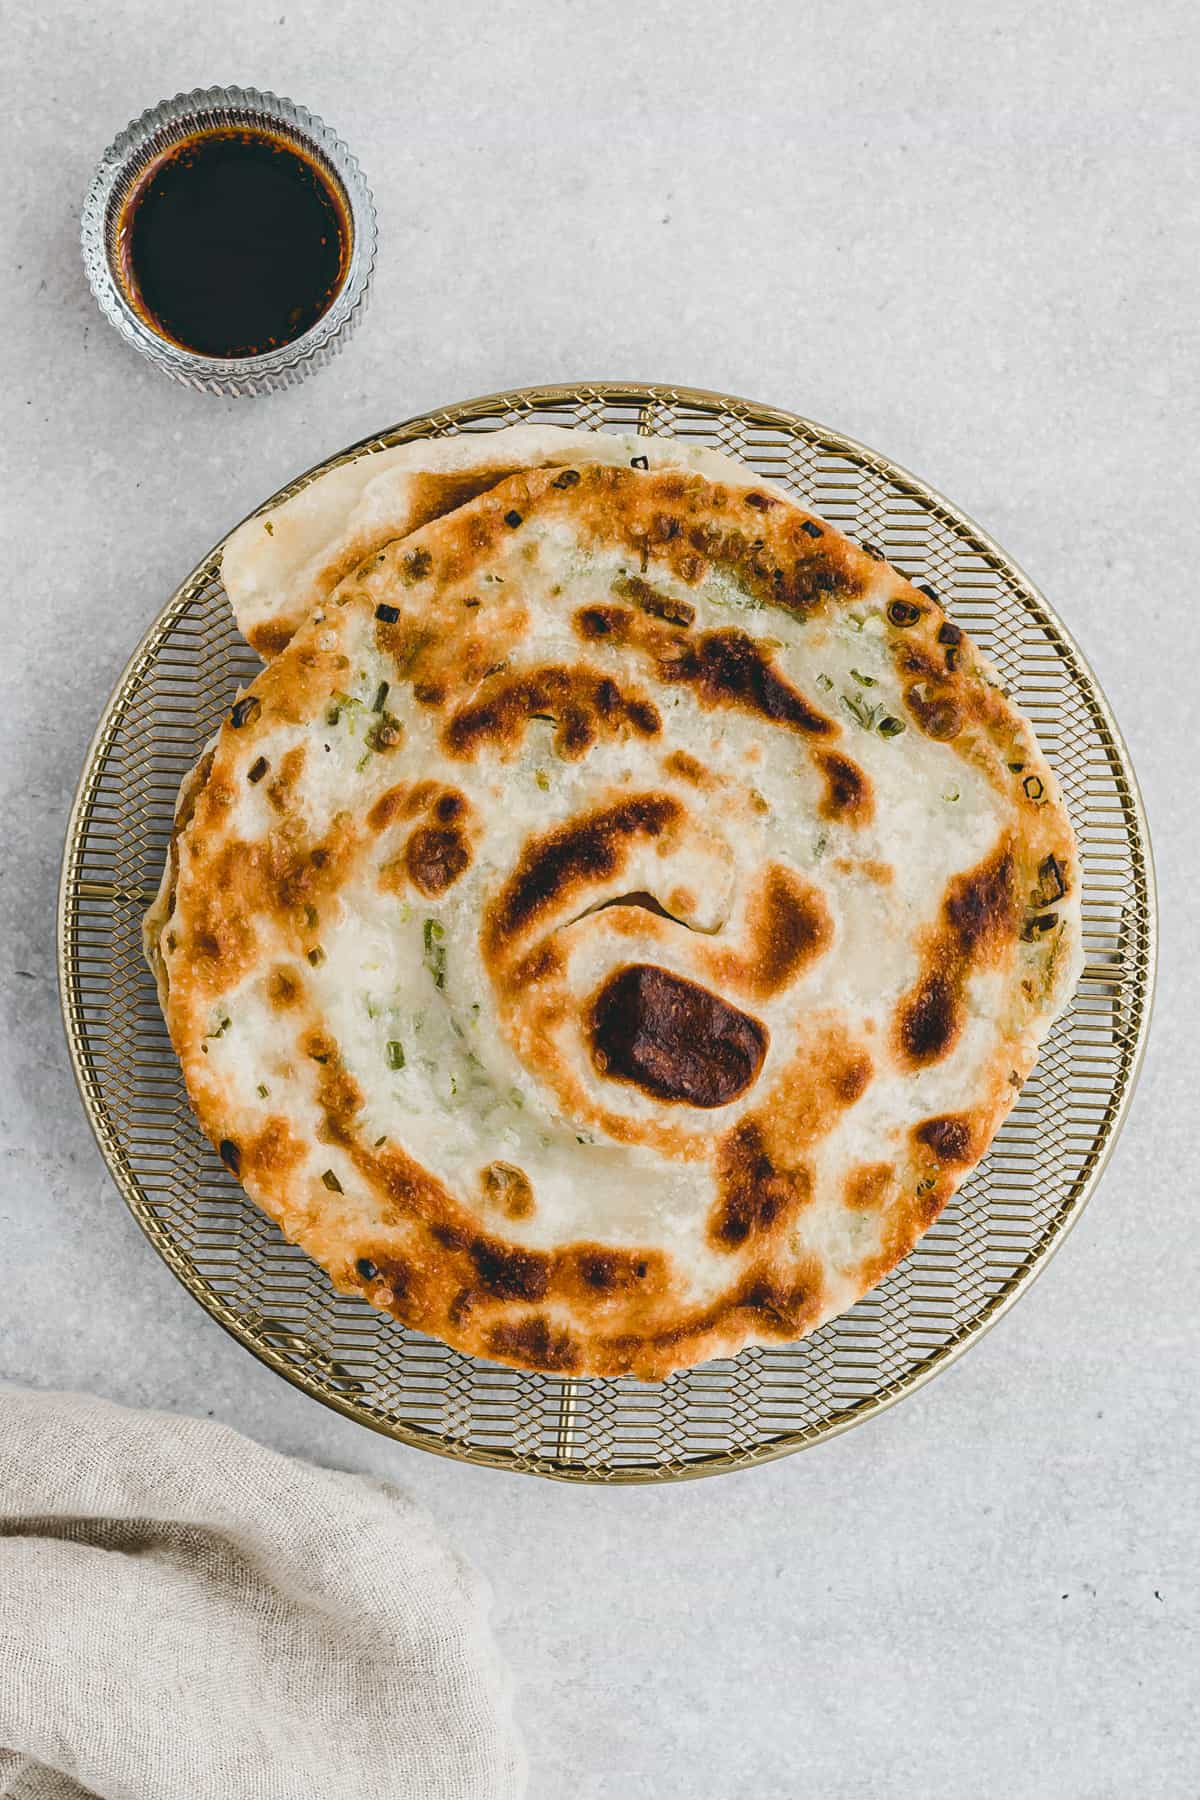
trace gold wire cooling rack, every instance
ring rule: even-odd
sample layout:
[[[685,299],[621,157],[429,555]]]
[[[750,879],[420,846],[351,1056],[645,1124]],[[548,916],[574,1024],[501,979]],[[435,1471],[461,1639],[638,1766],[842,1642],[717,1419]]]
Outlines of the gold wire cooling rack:
[[[731,452],[936,592],[998,666],[1012,696],[1031,719],[1061,782],[1082,851],[1086,969],[1072,1008],[1056,1027],[989,1155],[905,1262],[849,1312],[795,1346],[753,1349],[658,1382],[565,1379],[488,1365],[402,1327],[360,1301],[336,1296],[324,1276],[240,1191],[195,1125],[140,948],[140,919],[157,886],[179,784],[258,661],[238,635],[220,582],[218,545],[171,597],[130,660],[96,730],[69,821],[60,893],[58,964],[68,1041],[85,1108],[115,1181],[150,1241],[205,1310],[261,1359],[310,1395],[392,1438],[478,1463],[562,1478],[613,1483],[684,1478],[753,1464],[814,1443],[881,1411],[953,1360],[1007,1308],[1047,1261],[1096,1185],[1128,1106],[1147,1032],[1155,956],[1154,886],[1146,823],[1129,757],[1096,679],[1045,599],[987,536],[927,486],[859,444],[800,417],[722,395],[634,383],[534,388],[462,403],[383,432],[300,477],[286,494],[362,449],[528,421],[676,436]]]

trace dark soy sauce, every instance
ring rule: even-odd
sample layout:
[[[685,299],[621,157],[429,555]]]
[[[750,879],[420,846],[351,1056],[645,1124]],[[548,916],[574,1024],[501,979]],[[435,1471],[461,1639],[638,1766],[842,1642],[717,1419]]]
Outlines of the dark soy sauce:
[[[270,352],[298,339],[326,313],[345,279],[352,235],[343,194],[331,178],[295,144],[258,129],[228,128],[193,134],[170,148],[132,191],[119,224],[124,282],[133,307],[159,335],[192,352],[219,358],[245,358]]]

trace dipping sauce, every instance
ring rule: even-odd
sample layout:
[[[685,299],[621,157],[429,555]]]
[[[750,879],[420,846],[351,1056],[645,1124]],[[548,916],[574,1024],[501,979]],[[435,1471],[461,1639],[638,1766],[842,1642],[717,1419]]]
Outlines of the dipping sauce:
[[[196,133],[171,146],[131,191],[118,224],[122,282],[131,305],[156,333],[188,351],[217,358],[247,358],[273,351],[299,338],[326,313],[342,285],[348,269],[352,235],[345,199],[334,179],[297,145],[263,130],[234,127]]]

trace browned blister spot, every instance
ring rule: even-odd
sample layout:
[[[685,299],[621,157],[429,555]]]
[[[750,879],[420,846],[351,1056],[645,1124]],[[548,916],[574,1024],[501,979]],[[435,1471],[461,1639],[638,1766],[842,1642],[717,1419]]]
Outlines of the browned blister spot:
[[[996,849],[975,868],[950,880],[944,904],[944,915],[965,959],[980,960],[997,947],[1006,944],[1015,933],[1019,912],[1014,883],[1014,858],[1011,844],[1006,837]]]
[[[670,795],[650,793],[634,796],[593,812],[532,841],[525,849],[515,871],[488,910],[484,938],[489,956],[493,959],[537,919],[595,883],[612,878],[624,866],[631,845],[637,838],[659,838],[682,819],[682,808]]]
[[[273,926],[277,935],[297,952],[318,954],[313,941],[323,906],[343,884],[357,848],[352,818],[346,813],[336,814],[324,836],[313,843],[307,838],[303,821],[297,816],[288,816],[263,839],[254,842],[226,841],[213,861],[194,910],[197,930],[206,940],[201,952],[208,965],[205,980],[228,988],[253,965],[258,947],[257,926]]]
[[[922,1066],[941,1059],[951,1051],[960,1036],[964,1021],[959,992],[959,985],[953,973],[939,968],[932,968],[923,973],[914,988],[901,1002],[897,1012],[895,1036],[901,1059],[910,1066]]]
[[[976,1131],[970,1115],[963,1114],[938,1115],[927,1119],[913,1129],[912,1136],[917,1143],[931,1150],[938,1165],[967,1165],[975,1160]]]
[[[927,1185],[920,1183],[917,1191],[904,1194],[893,1191],[885,1207],[880,1209],[881,1234],[876,1249],[861,1260],[856,1271],[857,1281],[864,1291],[874,1286],[895,1268],[941,1211],[954,1185],[950,1176],[943,1176]]]
[[[307,1155],[307,1145],[292,1131],[287,1119],[271,1115],[256,1132],[245,1134],[239,1139],[240,1175],[243,1181],[249,1178],[258,1182],[286,1182],[303,1164]]]
[[[631,601],[645,613],[673,625],[686,628],[691,626],[695,618],[695,608],[691,603],[663,593],[638,576],[621,575],[613,583],[613,592],[623,599]],[[677,534],[673,530],[660,537],[661,542]]]
[[[481,1186],[485,1198],[512,1219],[521,1219],[531,1216],[535,1209],[533,1189],[528,1176],[518,1166],[502,1161],[492,1161],[481,1172]]]
[[[280,620],[267,620],[249,627],[246,635],[252,647],[266,662],[276,658],[285,650],[296,628],[292,622]]]
[[[708,707],[727,706],[807,736],[836,735],[838,726],[818,710],[774,668],[770,653],[743,631],[733,628],[701,633],[696,639],[684,639],[664,653],[658,661],[658,675],[664,682],[688,685],[695,693],[701,705]]]
[[[1012,845],[1006,834],[997,848],[972,869],[949,880],[939,921],[923,948],[921,972],[912,990],[899,1002],[892,1039],[900,1061],[910,1067],[920,1067],[943,1059],[959,1040],[965,1019],[963,990],[974,967],[996,960],[1017,935],[1020,912]]]
[[[919,677],[920,681],[936,686],[942,679],[942,669],[935,657],[919,644],[905,640],[898,650],[896,660],[898,668],[903,675]]]
[[[471,849],[465,834],[455,827],[428,826],[420,828],[411,835],[405,846],[404,861],[408,876],[421,893],[431,898],[441,895],[453,884],[471,863]]]
[[[214,773],[202,790],[195,796],[192,815],[187,833],[187,844],[192,863],[197,864],[206,860],[211,851],[211,840],[220,838],[227,828],[226,816],[235,799],[235,794],[220,774]]]
[[[377,1269],[376,1277],[365,1275],[361,1267],[355,1268],[358,1278],[369,1283],[378,1280],[390,1291],[393,1301],[400,1301],[411,1297],[417,1284],[416,1272],[413,1266],[393,1250],[383,1251],[376,1250],[359,1259],[359,1263],[366,1262]]]
[[[546,1253],[519,1247],[479,1235],[468,1247],[480,1287],[492,1298],[504,1301],[519,1300],[533,1302],[544,1298],[549,1287],[552,1259]]]
[[[608,605],[595,605],[578,609],[574,614],[573,623],[578,634],[587,642],[610,641],[616,645],[623,645],[626,641],[635,615],[627,608]]]
[[[302,980],[298,972],[285,965],[277,965],[267,977],[267,993],[269,1002],[276,1010],[285,1010],[295,1005],[303,993]]]
[[[732,1007],[714,993],[669,971],[648,964],[627,965],[607,980],[587,1009],[594,1064],[608,1078],[630,1083],[659,1099],[706,1108],[724,1106],[754,1081],[766,1051],[768,1034],[760,1022]]]
[[[758,998],[769,997],[787,985],[806,966],[828,950],[833,938],[833,921],[820,891],[794,871],[773,863],[768,866],[747,908],[747,947],[742,951],[702,950],[703,960],[717,980],[744,989]]]
[[[792,532],[793,545],[801,551],[790,564],[784,558],[778,579],[772,571],[769,588],[765,578],[759,583],[758,593],[804,615],[833,602],[844,603],[855,599],[865,591],[869,575],[864,569],[867,560],[846,541],[835,537],[828,527],[822,527],[823,538],[818,548],[813,549],[812,540],[806,545],[797,532]]]
[[[895,1177],[892,1166],[885,1161],[855,1166],[848,1172],[843,1188],[844,1204],[853,1211],[877,1211],[881,1209],[893,1186]]]
[[[911,715],[925,735],[938,741],[948,741],[958,736],[963,726],[962,710],[953,694],[931,688],[927,683],[919,682],[905,689],[904,700]]]
[[[281,812],[287,811],[292,802],[304,769],[307,749],[303,743],[292,747],[284,754],[272,779],[266,784],[265,789],[268,799],[274,808]]]
[[[449,789],[441,794],[434,806],[434,815],[439,824],[449,825],[462,818],[468,809],[468,804],[464,795],[457,790]]]
[[[520,472],[511,462],[497,458],[489,465],[478,465],[467,471],[417,471],[408,478],[407,504],[410,509],[409,533],[430,521],[453,511],[496,487],[499,483]],[[427,578],[433,562],[427,551],[418,549],[405,553],[402,565],[403,577],[412,583]],[[497,534],[498,525],[489,515],[476,513],[472,521],[472,539],[478,549],[486,548]]]
[[[212,859],[210,879],[194,886],[188,931],[180,933],[185,952],[190,939],[192,958],[183,957],[173,979],[173,987],[180,995],[192,986],[199,995],[215,993],[232,986],[254,967],[260,945],[254,922],[259,910],[240,902],[238,896],[250,888],[251,861],[256,855],[256,846],[227,845]]]
[[[376,800],[367,813],[367,824],[374,832],[382,832],[399,818],[405,815],[408,787],[404,784],[399,784],[388,789]]]
[[[581,1357],[579,1345],[568,1330],[557,1327],[553,1321],[542,1315],[537,1314],[515,1323],[503,1323],[492,1326],[486,1338],[489,1352],[499,1359],[545,1371],[567,1373],[579,1366]]]
[[[790,1222],[812,1196],[812,1172],[804,1163],[785,1169],[777,1168],[767,1153],[759,1122],[747,1117],[721,1141],[717,1163],[718,1200],[708,1220],[708,1237],[715,1247],[726,1251],[740,1248],[751,1236],[758,1238],[783,1222]]]
[[[649,1249],[627,1249],[593,1243],[577,1243],[560,1253],[557,1260],[554,1288],[566,1298],[593,1302],[600,1296],[620,1302],[631,1298],[644,1305],[666,1292],[668,1282],[667,1262],[662,1252]]]
[[[514,964],[510,973],[510,984],[515,989],[527,988],[535,989],[551,982],[564,969],[564,959],[559,945],[552,939],[538,945]]]
[[[662,1328],[647,1322],[637,1335],[615,1334],[606,1341],[606,1371],[611,1374],[634,1372],[647,1379],[656,1379],[683,1363],[694,1363],[719,1353],[731,1331],[748,1324],[756,1337],[780,1340],[795,1339],[812,1326],[820,1316],[824,1300],[824,1280],[820,1261],[813,1255],[788,1254],[786,1275],[777,1271],[768,1238],[766,1258],[752,1264],[735,1285],[710,1305],[680,1312],[670,1326]]]
[[[703,790],[714,784],[710,773],[696,758],[686,751],[678,750],[670,753],[664,761],[664,770]]]
[[[835,1096],[846,1106],[852,1105],[862,1096],[870,1082],[873,1072],[873,1065],[869,1056],[864,1052],[855,1052],[840,1059],[834,1059],[830,1067],[830,1086]]]
[[[414,818],[427,811],[441,791],[438,783],[431,780],[424,780],[413,785],[403,803],[403,817]]]
[[[874,815],[874,797],[871,783],[864,770],[848,756],[838,752],[821,751],[814,754],[814,760],[825,781],[825,790],[819,805],[820,816],[826,819],[855,826],[867,824]]]
[[[531,719],[544,718],[555,722],[554,750],[565,759],[578,759],[600,736],[614,737],[628,731],[641,736],[653,736],[662,728],[658,712],[645,696],[638,691],[620,687],[610,675],[584,665],[545,665],[528,670],[492,677],[481,697],[451,716],[443,730],[443,742],[452,755],[471,759],[485,747],[510,754],[523,740]]]
[[[860,874],[869,880],[883,886],[891,885],[895,878],[895,871],[891,865],[880,860],[868,858],[862,859],[843,857],[835,857],[831,865],[838,874],[845,876]]]
[[[736,1293],[734,1300],[723,1309],[726,1315],[749,1314],[753,1320],[756,1335],[785,1340],[795,1339],[809,1329],[821,1312],[824,1284],[820,1261],[813,1256],[802,1259],[790,1259],[791,1271],[786,1281],[770,1273],[751,1272]]]
[[[792,1062],[783,1069],[776,1083],[757,1107],[755,1115],[770,1154],[778,1160],[816,1144],[834,1128],[840,1116],[860,1099],[871,1079],[874,1067],[868,1051],[834,1017],[818,1016],[798,1043]]]
[[[302,1054],[307,1058],[321,1065],[334,1065],[339,1057],[339,1047],[335,1038],[320,1025],[310,1025],[303,1030],[299,1039],[299,1047]]]
[[[321,1066],[317,1087],[318,1101],[325,1117],[317,1135],[323,1141],[344,1145],[350,1143],[354,1135],[355,1123],[365,1104],[365,1095],[353,1077],[335,1056]]]

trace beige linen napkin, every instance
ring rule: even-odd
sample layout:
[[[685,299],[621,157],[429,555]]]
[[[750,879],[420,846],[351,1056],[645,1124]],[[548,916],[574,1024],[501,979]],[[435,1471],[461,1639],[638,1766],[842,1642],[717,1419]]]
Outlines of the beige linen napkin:
[[[212,1421],[128,1411],[95,1398],[0,1389],[0,1794],[14,1800],[320,1800],[517,1800],[525,1786],[523,1758],[512,1722],[509,1682],[488,1634],[486,1585],[441,1542],[428,1515],[401,1492],[383,1483],[319,1469],[275,1454]]]

